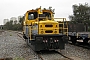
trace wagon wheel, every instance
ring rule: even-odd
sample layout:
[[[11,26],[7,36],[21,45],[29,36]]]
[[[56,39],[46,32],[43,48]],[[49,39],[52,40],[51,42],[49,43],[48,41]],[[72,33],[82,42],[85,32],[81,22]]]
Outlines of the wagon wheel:
[[[77,41],[76,38],[77,37],[72,37],[71,40],[72,44],[74,44],[75,45]]]
[[[88,43],[88,39],[84,39],[83,42],[83,43],[87,44]]]

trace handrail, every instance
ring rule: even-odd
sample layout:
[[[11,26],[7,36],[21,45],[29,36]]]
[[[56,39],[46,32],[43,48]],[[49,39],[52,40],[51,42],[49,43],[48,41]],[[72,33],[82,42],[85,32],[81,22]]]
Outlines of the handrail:
[[[67,21],[66,20],[66,18],[54,18],[55,19],[60,19],[61,20],[62,19],[62,21]],[[57,21],[60,22],[61,22],[61,21]]]
[[[61,29],[63,34],[66,34],[68,37],[68,22],[63,20],[64,21],[56,21],[60,24],[61,24],[63,25],[58,28]],[[65,18],[55,18],[58,19],[63,19]],[[65,20],[66,20],[67,19],[65,19]],[[65,22],[66,22],[66,23],[65,24]]]
[[[38,30],[38,28],[32,28],[33,25],[30,25],[30,40],[32,40],[32,30]],[[34,21],[34,23],[35,23],[35,22]]]

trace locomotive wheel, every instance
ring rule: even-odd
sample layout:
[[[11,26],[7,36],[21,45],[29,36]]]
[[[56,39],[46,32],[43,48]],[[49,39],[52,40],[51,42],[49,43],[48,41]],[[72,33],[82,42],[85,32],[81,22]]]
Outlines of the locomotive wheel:
[[[76,42],[77,42],[75,37],[71,38],[72,45],[73,43],[75,46]]]
[[[24,35],[26,34],[23,34],[23,38],[25,39],[29,39]]]
[[[27,46],[28,44],[28,39],[25,39]]]
[[[25,39],[27,46],[29,46],[29,39]]]
[[[84,39],[83,42],[83,43],[87,44],[88,43],[88,39]]]

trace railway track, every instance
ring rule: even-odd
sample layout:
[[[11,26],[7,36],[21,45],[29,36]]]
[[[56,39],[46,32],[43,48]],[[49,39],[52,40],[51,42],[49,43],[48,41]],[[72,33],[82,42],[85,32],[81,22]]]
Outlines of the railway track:
[[[36,53],[32,48],[30,48],[31,54],[34,55],[33,59],[45,60],[40,56],[42,55],[38,54],[37,55],[37,51]],[[22,36],[23,34],[22,33],[18,33],[17,35],[24,40],[25,40]],[[26,60],[33,60],[29,57],[30,56],[26,57]],[[29,47],[31,46],[27,46]]]
[[[45,51],[42,52],[42,51],[38,53],[42,57],[42,60],[75,60],[73,58],[70,58],[71,57],[65,56],[65,55],[58,51],[53,50],[53,51],[46,51],[46,52]],[[47,55],[47,56],[44,55]],[[47,57],[47,56],[49,56]]]
[[[69,40],[69,44],[80,47],[87,49],[90,49],[90,43],[89,43],[77,42],[76,44],[72,44]]]
[[[65,58],[69,60],[75,60],[65,55],[60,52],[56,51],[56,52]]]
[[[43,60],[47,60],[49,59],[45,59],[45,56],[44,58],[42,54],[44,53],[40,52],[35,52],[31,47],[30,50],[32,54],[33,56],[34,54],[34,59]],[[75,60],[71,58],[67,56],[66,56],[60,52],[58,51],[53,51],[55,52],[54,55],[61,56],[61,59],[60,57],[57,59],[66,60]],[[22,36],[22,33],[18,33],[17,35],[24,40]],[[26,60],[29,60],[29,58],[30,60],[29,55]],[[58,58],[54,59],[54,60],[58,60],[56,59]],[[50,55],[53,56],[53,54]],[[52,58],[51,60],[53,60]],[[30,46],[29,45],[29,47],[30,47]],[[50,58],[50,57],[49,56],[49,58]],[[62,57],[63,57],[63,58],[62,59]]]
[[[3,32],[6,32],[4,30],[0,30],[0,36],[4,35],[3,34]]]

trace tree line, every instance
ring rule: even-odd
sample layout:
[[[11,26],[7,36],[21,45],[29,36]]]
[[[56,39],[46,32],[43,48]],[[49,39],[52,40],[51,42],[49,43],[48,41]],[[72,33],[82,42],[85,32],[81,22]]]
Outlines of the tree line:
[[[5,30],[10,30],[21,31],[23,28],[23,24],[24,16],[20,18],[19,23],[14,23],[13,25],[13,20],[11,20],[4,25],[3,28]]]
[[[87,24],[86,23],[90,25],[90,5],[89,7],[88,3],[84,3],[86,4],[82,4],[76,5],[76,4],[72,6],[73,10],[73,15],[70,15],[69,18],[70,20],[75,22],[76,24],[76,22],[81,23]]]
[[[89,7],[88,3],[84,3],[86,4],[82,4],[76,5],[77,4],[73,5],[72,4],[73,11],[73,15],[69,15],[70,22],[71,21],[75,23],[83,23],[88,25],[89,27],[90,25],[90,5]],[[24,15],[21,19],[20,17],[20,20],[18,24],[13,24],[12,21],[7,22],[4,26],[4,29],[13,30],[22,30],[23,29],[23,25]],[[90,30],[90,27],[89,28]]]
[[[90,30],[90,5],[89,7],[88,3],[84,3],[86,4],[80,4],[78,5],[76,4],[72,6],[73,10],[73,15],[69,15],[69,18],[71,22],[76,23],[82,23],[88,26],[88,30]]]

